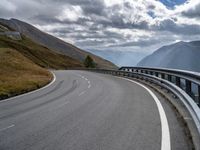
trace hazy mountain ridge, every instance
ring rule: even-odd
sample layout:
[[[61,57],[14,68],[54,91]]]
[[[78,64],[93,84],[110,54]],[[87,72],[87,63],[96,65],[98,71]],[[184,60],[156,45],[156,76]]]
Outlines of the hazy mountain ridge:
[[[83,62],[83,61],[87,55],[91,55],[97,64],[97,67],[102,68],[116,68],[116,66],[112,63],[102,58],[88,52],[82,50],[78,48],[73,45],[63,41],[49,34],[43,32],[33,26],[29,24],[16,19],[12,19],[8,20],[4,19],[0,19],[0,23],[5,25],[21,33],[37,43],[38,43],[50,49],[58,52],[71,57],[81,62]]]
[[[167,68],[180,69],[184,70],[195,71],[200,72],[200,41],[194,41],[190,42],[180,42],[170,45],[162,47],[150,55],[141,60],[137,65],[137,66],[148,67],[158,67]]]
[[[126,51],[104,50],[89,50],[90,52],[94,53],[94,54],[104,58],[108,60],[109,60],[115,64],[119,66],[134,66],[143,58],[147,55],[149,55],[143,52]]]

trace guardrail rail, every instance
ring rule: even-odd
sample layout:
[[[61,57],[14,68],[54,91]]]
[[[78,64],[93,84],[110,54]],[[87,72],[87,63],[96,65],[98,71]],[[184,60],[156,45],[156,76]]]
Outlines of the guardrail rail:
[[[132,67],[122,67],[118,70],[125,71],[139,73],[146,74],[160,78],[168,81],[174,84],[186,92],[193,100],[198,106],[199,108],[200,106],[200,73],[188,71],[178,70],[172,69],[154,68],[133,67]]]

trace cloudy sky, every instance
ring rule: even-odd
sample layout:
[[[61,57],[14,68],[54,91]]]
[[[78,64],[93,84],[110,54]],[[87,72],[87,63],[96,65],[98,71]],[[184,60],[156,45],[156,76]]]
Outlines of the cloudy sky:
[[[0,18],[16,18],[32,24],[42,30],[54,35],[83,49],[88,50],[95,50],[133,52],[140,53],[147,55],[161,46],[182,40],[187,41],[196,40],[200,40],[200,0],[1,0],[0,7]]]

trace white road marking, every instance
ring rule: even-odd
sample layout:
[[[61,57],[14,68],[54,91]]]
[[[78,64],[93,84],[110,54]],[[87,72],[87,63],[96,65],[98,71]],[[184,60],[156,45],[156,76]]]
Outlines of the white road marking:
[[[83,76],[79,74],[78,74],[77,75],[81,77]]]
[[[11,125],[4,128],[0,129],[0,132],[6,130],[15,126],[14,124]]]
[[[84,95],[86,91],[84,91],[80,93],[79,96],[83,95],[83,93]]]
[[[148,91],[149,93],[153,98],[155,102],[156,102],[160,117],[161,123],[162,138],[161,141],[161,150],[171,150],[170,135],[169,127],[166,115],[161,103],[154,93],[148,88],[145,86],[137,82],[126,78],[118,77],[119,78],[127,80],[136,84],[142,87]]]
[[[70,101],[66,101],[66,102],[58,106],[58,108],[62,107],[68,104],[69,102]]]
[[[46,88],[53,84],[56,80],[56,77],[54,73],[52,72],[51,72],[53,75],[53,79],[50,83],[43,87],[33,91],[26,93],[16,96],[3,100],[0,101],[0,103],[15,99],[16,98],[20,98],[20,97],[35,93],[36,92],[37,92]]]
[[[79,74],[78,74],[81,78],[85,79],[88,83],[88,89],[92,87],[91,86],[90,80],[83,76]],[[80,94],[79,95],[80,97]],[[81,93],[81,95],[82,95],[82,94]]]
[[[188,117],[184,117],[184,120],[192,120],[192,118]]]

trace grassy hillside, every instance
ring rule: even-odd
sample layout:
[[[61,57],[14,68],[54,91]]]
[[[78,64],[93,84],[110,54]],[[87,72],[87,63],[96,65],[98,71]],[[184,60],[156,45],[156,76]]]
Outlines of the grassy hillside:
[[[33,41],[46,47],[59,53],[63,54],[72,58],[82,63],[87,56],[88,55],[90,55],[96,63],[96,67],[99,68],[115,69],[118,67],[117,66],[107,60],[93,54],[80,49],[77,47],[73,45],[55,37],[49,34],[45,33],[41,31],[35,27],[25,22],[15,19],[5,20],[7,19],[1,19],[0,17],[0,24],[8,28],[10,29],[8,30],[14,30],[24,35]]]
[[[31,60],[35,63],[42,67],[47,68],[61,69],[65,69],[73,67],[81,67],[83,66],[82,63],[72,58],[55,52],[50,50],[47,48],[38,44],[23,36],[22,35],[22,40],[14,40],[10,38],[8,38],[4,36],[0,36],[0,48],[11,48],[18,51],[19,52],[23,55]]]
[[[82,67],[82,64],[76,60],[67,56],[52,51],[47,48],[36,43],[23,36],[22,35],[22,40],[14,40],[5,36],[0,36],[0,99],[3,99],[12,96],[27,92],[38,88],[43,86],[51,81],[52,76],[45,68],[62,69],[66,69],[72,67]]]
[[[40,67],[25,57],[17,51],[13,49],[7,48],[0,48],[0,99],[6,98],[12,96],[27,92],[38,88],[43,86],[51,81],[52,77],[52,75],[46,70]]]
[[[41,45],[34,42],[25,36],[21,36],[18,40],[14,36],[6,35],[0,35],[0,99],[8,98],[8,97],[16,95],[30,91],[36,89],[45,85],[51,81],[52,77],[51,73],[43,68],[62,69],[67,69],[73,67],[83,67],[82,63],[68,56],[63,55],[49,49]],[[0,32],[11,31],[9,28],[0,25]]]

